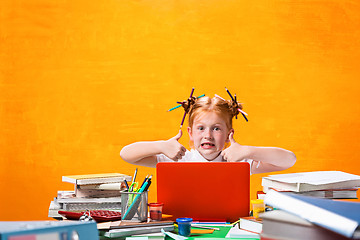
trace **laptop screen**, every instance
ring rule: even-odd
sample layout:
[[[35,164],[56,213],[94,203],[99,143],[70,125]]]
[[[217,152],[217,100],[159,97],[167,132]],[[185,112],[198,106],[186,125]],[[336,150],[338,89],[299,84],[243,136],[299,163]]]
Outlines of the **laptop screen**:
[[[243,162],[238,162],[234,163],[226,162],[203,163],[197,162],[182,163],[178,162],[164,162],[157,164],[157,202],[164,202],[163,213],[173,215],[174,219],[180,217],[191,217],[195,221],[225,221],[232,222],[238,220],[240,217],[249,216],[250,198],[250,167],[249,163]]]

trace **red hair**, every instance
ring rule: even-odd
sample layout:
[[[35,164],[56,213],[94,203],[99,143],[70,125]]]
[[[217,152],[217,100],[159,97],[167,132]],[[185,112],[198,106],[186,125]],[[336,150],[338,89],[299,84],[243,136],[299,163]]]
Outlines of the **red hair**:
[[[230,101],[225,100],[221,98],[217,97],[211,98],[206,96],[196,99],[195,103],[191,106],[189,113],[189,127],[192,127],[195,118],[203,113],[208,112],[214,112],[218,114],[225,122],[229,130],[232,129],[232,121],[233,117],[239,114],[238,107],[242,108],[243,107],[239,104],[237,107],[233,107],[233,103]]]

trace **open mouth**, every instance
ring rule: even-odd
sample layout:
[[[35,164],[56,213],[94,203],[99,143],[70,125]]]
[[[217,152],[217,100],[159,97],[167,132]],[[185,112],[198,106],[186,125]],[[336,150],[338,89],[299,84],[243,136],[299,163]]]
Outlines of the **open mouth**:
[[[215,146],[215,144],[211,143],[203,143],[202,142],[201,147],[206,148],[216,147]]]

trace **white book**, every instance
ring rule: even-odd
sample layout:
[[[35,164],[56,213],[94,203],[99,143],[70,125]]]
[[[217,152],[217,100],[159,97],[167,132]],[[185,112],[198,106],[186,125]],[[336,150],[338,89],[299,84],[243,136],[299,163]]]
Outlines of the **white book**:
[[[156,233],[161,232],[161,229],[164,229],[166,231],[170,231],[174,230],[174,226],[173,224],[169,224],[169,225],[152,226],[132,227],[120,229],[112,229],[106,232],[105,232],[104,236],[109,238],[113,238],[124,237],[130,236],[138,234],[143,234]]]
[[[238,225],[233,226],[235,227],[231,227],[225,238],[245,238],[260,239],[260,235],[257,233],[252,232],[242,229],[239,228]]]
[[[104,173],[100,174],[94,174],[76,175],[72,175],[62,176],[62,181],[72,183],[78,185],[96,184],[113,183],[117,183],[125,181],[123,180],[130,181],[131,181],[132,177],[128,175],[119,173]]]
[[[297,192],[311,191],[318,190],[330,189],[343,188],[351,188],[360,186],[360,176],[339,171],[317,171],[313,172],[304,172],[285,174],[270,175],[270,176],[262,178],[262,186],[264,187],[290,191]]]
[[[161,232],[156,232],[158,233],[153,233],[143,234],[133,235],[130,237],[126,237],[126,240],[164,240],[165,238],[165,234]]]
[[[240,218],[240,223],[239,221],[240,229],[242,229],[257,233],[261,233],[262,231],[262,227],[263,225],[261,220],[256,219],[253,217],[242,217],[244,218]]]
[[[263,187],[263,192],[265,193],[271,190],[272,189],[279,192],[290,193],[298,194],[299,195],[316,197],[320,198],[339,199],[357,199],[357,194],[358,188],[350,188],[344,189],[340,188],[334,189],[316,190],[310,191],[295,192],[286,190],[282,190],[265,187]]]

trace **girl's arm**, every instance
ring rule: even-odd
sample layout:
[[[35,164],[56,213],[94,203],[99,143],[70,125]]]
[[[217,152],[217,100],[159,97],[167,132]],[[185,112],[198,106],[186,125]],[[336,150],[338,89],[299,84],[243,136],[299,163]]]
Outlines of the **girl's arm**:
[[[185,147],[181,145],[178,141],[182,135],[181,129],[178,134],[174,137],[164,141],[158,141],[138,142],[125,146],[120,152],[121,158],[125,161],[132,164],[155,168],[157,163],[156,154],[163,154],[175,161],[182,158],[186,151]]]
[[[230,141],[231,145],[221,153],[224,159],[230,162],[234,162],[239,161],[246,159],[252,159],[253,161],[251,168],[251,172],[255,174],[257,173],[261,173],[284,170],[294,165],[296,161],[296,155],[290,151],[281,148],[273,147],[266,147],[244,146],[239,144],[234,140],[232,131],[229,136]]]
[[[258,173],[264,173],[268,172],[279,171],[287,169],[294,165],[296,161],[296,155],[290,151],[281,148],[273,147],[262,147],[246,146],[242,146],[247,148],[248,154],[248,158],[253,160],[251,168],[251,172],[255,174]]]

